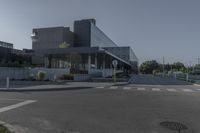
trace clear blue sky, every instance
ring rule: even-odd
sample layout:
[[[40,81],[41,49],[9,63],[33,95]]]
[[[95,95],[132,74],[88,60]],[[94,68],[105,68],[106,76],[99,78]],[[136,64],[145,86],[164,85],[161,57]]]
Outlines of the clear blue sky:
[[[200,55],[200,1],[198,0],[0,0],[0,40],[14,43],[15,48],[31,48],[31,42],[30,35],[33,28],[55,26],[70,26],[73,31],[73,21],[86,18],[96,18],[98,27],[102,29],[111,39],[119,45],[122,46],[128,45],[132,47],[141,62],[150,59],[157,59],[160,63],[162,60],[162,56],[165,56],[166,62],[181,61],[187,65],[191,60],[193,64],[197,62],[196,58]]]

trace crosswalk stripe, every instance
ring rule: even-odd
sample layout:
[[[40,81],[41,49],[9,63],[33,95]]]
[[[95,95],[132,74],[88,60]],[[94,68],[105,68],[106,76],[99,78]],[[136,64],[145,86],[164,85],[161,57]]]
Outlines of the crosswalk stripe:
[[[130,90],[132,88],[130,87],[125,87],[122,89],[126,90]]]
[[[166,88],[167,91],[172,92],[176,92],[179,90],[172,88]],[[159,88],[151,88],[151,91],[161,91],[165,89]],[[140,91],[146,91],[146,88],[139,87],[135,90]],[[190,89],[182,89],[182,91],[187,92],[194,92],[194,90]],[[133,88],[129,86],[126,86],[121,89],[126,90],[130,90]],[[117,89],[120,87],[118,86],[112,86],[110,87],[108,88],[110,89],[114,89],[112,90]],[[97,86],[99,87],[95,87],[98,88],[106,88],[102,86]],[[196,89],[199,91],[200,91],[200,89]]]
[[[117,89],[119,87],[117,86],[111,86],[110,89]]]
[[[176,89],[168,88],[167,87],[167,91],[174,92],[178,91]]]
[[[137,88],[138,91],[145,91],[147,89],[143,88]]]
[[[189,89],[183,89],[184,92],[195,92],[193,90]]]
[[[160,91],[160,89],[158,88],[152,88],[152,91]]]
[[[98,87],[95,88],[101,89],[105,87],[102,86],[100,86]]]

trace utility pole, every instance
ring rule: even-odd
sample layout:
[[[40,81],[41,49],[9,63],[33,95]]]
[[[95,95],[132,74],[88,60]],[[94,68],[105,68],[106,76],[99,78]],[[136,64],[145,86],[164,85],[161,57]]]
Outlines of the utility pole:
[[[189,72],[193,71],[192,70],[192,61],[189,61]]]
[[[165,70],[165,59],[163,55],[163,76],[164,78]]]

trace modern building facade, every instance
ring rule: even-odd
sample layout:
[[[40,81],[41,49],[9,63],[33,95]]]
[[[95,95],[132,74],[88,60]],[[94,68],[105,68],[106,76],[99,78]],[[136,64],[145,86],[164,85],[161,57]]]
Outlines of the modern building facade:
[[[22,67],[31,66],[32,61],[31,60],[32,55],[31,57],[31,55],[27,55],[23,50],[15,49],[13,48],[13,44],[5,42],[0,41],[0,67]]]
[[[33,29],[33,37],[36,37],[33,39],[32,45],[32,49],[36,51],[39,49],[50,49],[59,48],[59,45],[65,42],[71,46],[72,44],[73,46],[73,34],[68,27],[53,27],[51,28],[45,28]],[[36,41],[34,41],[35,38]]]
[[[85,20],[74,21],[74,32],[70,31],[70,27],[61,27],[41,28],[37,28],[33,29],[31,37],[32,39],[32,49],[34,52],[35,57],[38,56],[38,58],[34,63],[49,68],[63,68],[70,69],[70,73],[85,73],[102,72],[104,76],[108,73],[112,74],[112,68],[113,70],[112,61],[117,59],[118,63],[117,69],[120,71],[129,72],[137,70],[137,66],[138,60],[132,49],[129,47],[120,47],[116,44],[102,31],[96,26],[96,19],[87,19]]]
[[[8,43],[6,42],[0,41],[0,47],[8,48],[13,49],[13,44],[12,43]]]

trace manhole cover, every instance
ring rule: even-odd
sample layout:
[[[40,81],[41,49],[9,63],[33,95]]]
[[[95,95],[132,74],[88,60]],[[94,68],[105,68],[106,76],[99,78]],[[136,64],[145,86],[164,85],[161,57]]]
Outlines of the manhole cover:
[[[178,133],[181,133],[182,130],[186,130],[188,128],[183,124],[178,122],[166,121],[165,122],[161,122],[160,125],[164,127],[169,129],[178,131]]]

